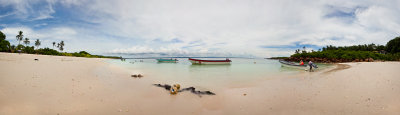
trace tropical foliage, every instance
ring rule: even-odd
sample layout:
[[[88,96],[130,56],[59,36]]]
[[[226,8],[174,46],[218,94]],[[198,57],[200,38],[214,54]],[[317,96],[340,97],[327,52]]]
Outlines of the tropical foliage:
[[[21,31],[17,32],[19,33],[16,37],[16,38],[19,43],[20,45],[20,43],[23,39],[24,35],[23,37],[23,32]]]
[[[36,53],[36,52],[33,46],[26,46],[22,48],[22,52],[25,53],[32,54]]]
[[[318,51],[314,52],[300,53],[291,55],[291,57],[300,57],[315,58],[334,59],[344,59],[344,61],[352,61],[358,59],[358,60],[362,60],[370,58],[377,60],[396,60],[400,59],[400,53],[392,54],[382,54],[377,52],[365,51],[358,51],[340,50],[329,50],[325,51]]]
[[[56,50],[48,48],[43,48],[36,50],[38,54],[49,55],[60,55],[60,53]]]
[[[54,49],[56,42],[52,42],[53,46]]]
[[[6,39],[5,41],[6,35],[4,34],[0,31],[0,52],[7,52],[11,49],[8,48],[10,48],[10,44]]]
[[[26,46],[30,44],[29,38],[25,38],[24,41],[23,41]]]
[[[41,43],[39,39],[38,38],[35,42],[36,49],[37,48],[41,45]]]
[[[322,48],[322,51],[313,51],[309,52],[305,51],[305,47],[304,49],[300,54],[300,49],[295,50],[295,54],[291,55],[291,57],[296,58],[315,58],[333,60],[338,59],[346,61],[361,60],[367,59],[371,58],[377,60],[384,60],[399,61],[400,59],[400,37],[396,37],[395,39],[389,41],[386,45],[386,46],[381,45],[369,44],[362,45],[346,46],[338,46],[340,47],[330,45]]]
[[[65,46],[64,41],[61,41],[58,46],[59,50],[62,51],[64,50],[64,44]]]
[[[357,45],[349,46],[338,46],[338,47],[330,45],[322,48],[322,51],[333,50],[340,50],[357,51],[380,51],[385,49],[385,46],[383,45],[376,45],[372,43],[372,44]]]
[[[38,38],[35,42],[36,50],[34,46],[27,46],[31,43],[30,42],[29,38],[27,38],[23,39],[24,36],[22,31],[19,31],[19,33],[16,37],[16,38],[19,43],[18,45],[17,46],[13,45],[10,45],[9,41],[6,40],[6,35],[4,34],[0,31],[0,52],[9,52],[13,53],[16,52],[32,54],[52,55],[63,56],[72,56],[79,57],[98,58],[114,58],[119,59],[122,57],[110,56],[92,55],[89,53],[85,51],[75,52],[74,53],[60,52],[56,50],[48,48],[39,48],[40,44],[41,46],[41,42]],[[64,41],[61,41],[61,42],[57,44],[57,48],[61,51],[65,50],[64,49],[65,44]],[[53,49],[56,44],[56,42],[52,42],[53,47]],[[25,45],[25,46],[21,44],[20,43],[22,40]]]
[[[393,54],[396,53],[400,52],[400,37],[396,37],[396,38],[389,41],[386,45],[386,46],[385,50],[388,52]]]

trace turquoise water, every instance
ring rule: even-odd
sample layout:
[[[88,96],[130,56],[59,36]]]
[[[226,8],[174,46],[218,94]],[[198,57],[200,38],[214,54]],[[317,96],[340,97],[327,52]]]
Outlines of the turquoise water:
[[[269,77],[284,74],[296,74],[304,71],[305,70],[294,69],[281,66],[278,60],[260,59],[231,58],[232,62],[230,65],[193,65],[189,62],[187,58],[178,58],[178,63],[159,63],[154,59],[127,59],[126,61],[116,60],[110,60],[109,62],[123,67],[133,71],[131,72],[138,72],[144,75],[155,79],[157,83],[166,83],[170,84],[175,83],[181,83],[189,84],[193,86],[214,86],[234,84],[246,84],[260,80],[265,79]],[[319,64],[321,69],[327,66]],[[212,59],[211,57],[206,59]]]

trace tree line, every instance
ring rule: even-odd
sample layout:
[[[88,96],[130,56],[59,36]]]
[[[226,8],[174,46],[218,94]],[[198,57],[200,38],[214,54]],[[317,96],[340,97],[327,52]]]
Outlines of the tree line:
[[[302,52],[299,48],[295,52],[295,54],[291,55],[292,60],[293,59],[298,59],[315,58],[329,60],[341,60],[345,62],[357,60],[363,60],[371,58],[377,60],[381,60],[400,61],[400,37],[396,37],[388,42],[387,43],[386,45],[376,45],[372,43],[372,44],[357,45],[349,46],[335,46],[329,45],[323,48],[316,51],[307,52],[304,46]]]
[[[333,50],[341,50],[358,51],[380,51],[385,50],[385,46],[383,45],[376,45],[372,43],[372,44],[357,45],[349,46],[334,46],[330,45],[322,48],[322,51]]]
[[[30,43],[30,39],[26,37],[24,38],[23,32],[21,31],[20,30],[16,36],[16,40],[18,41],[18,45],[17,46],[13,45],[11,45],[9,41],[6,40],[6,35],[0,31],[0,52],[20,53],[36,54],[49,55],[69,56],[84,57],[103,58],[120,58],[122,57],[110,56],[92,55],[88,53],[85,51],[76,52],[72,53],[62,52],[64,49],[65,44],[64,41],[58,42],[60,43],[52,42],[53,48],[53,49],[47,48],[49,47],[43,48],[39,48],[40,45],[42,45],[40,40],[38,39],[37,38],[35,42],[34,40],[34,46],[29,46],[31,42]],[[58,51],[54,49],[55,47],[59,50],[60,51]],[[20,44],[22,41],[25,45]]]
[[[28,46],[30,43],[30,39],[28,38],[24,38],[23,32],[21,31],[20,30],[16,36],[16,40],[18,41],[18,45],[17,46],[13,45],[9,46],[9,47],[10,52],[16,52],[29,51],[34,50],[34,47],[32,46]],[[57,48],[61,51],[65,50],[64,49],[64,45],[65,47],[64,41],[60,41],[62,42],[58,43]],[[35,43],[36,49],[39,49],[40,44],[41,46],[41,41],[38,39],[36,39]],[[21,40],[25,45],[26,46],[21,45]],[[5,39],[5,35],[0,31],[4,36],[4,41]],[[55,43],[56,42],[53,42],[53,47]],[[24,52],[27,53],[32,53],[30,52]]]

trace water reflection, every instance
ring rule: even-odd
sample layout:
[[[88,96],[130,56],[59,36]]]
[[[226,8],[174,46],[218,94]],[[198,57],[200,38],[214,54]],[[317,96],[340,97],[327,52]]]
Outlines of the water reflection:
[[[211,71],[220,72],[224,72],[229,71],[231,66],[230,64],[220,65],[200,65],[194,64],[196,65],[190,65],[189,67],[189,71]]]
[[[177,64],[179,62],[157,62],[157,64]]]

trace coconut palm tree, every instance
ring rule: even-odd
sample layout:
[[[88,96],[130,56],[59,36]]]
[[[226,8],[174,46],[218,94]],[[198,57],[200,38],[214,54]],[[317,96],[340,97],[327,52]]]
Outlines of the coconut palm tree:
[[[62,51],[64,50],[64,44],[65,46],[64,41],[62,41],[59,43],[60,45],[59,49]]]
[[[29,38],[25,38],[25,40],[23,41],[26,46],[30,44]]]
[[[56,42],[51,43],[53,44],[53,50],[56,44]]]
[[[38,50],[38,48],[41,44],[41,43],[38,38],[35,42],[35,46],[37,47]]]
[[[18,46],[20,43],[23,39],[23,32],[21,31],[19,31],[19,33],[16,37],[17,41],[19,41],[19,42]]]

